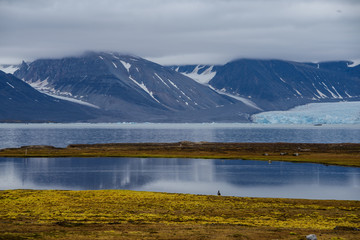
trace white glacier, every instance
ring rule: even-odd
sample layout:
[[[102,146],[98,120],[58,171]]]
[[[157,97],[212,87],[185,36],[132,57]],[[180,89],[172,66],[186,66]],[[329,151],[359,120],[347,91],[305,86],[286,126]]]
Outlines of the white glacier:
[[[263,112],[252,116],[252,120],[256,123],[269,124],[360,124],[360,101],[356,102],[347,102],[325,103],[313,103],[296,107],[287,111],[277,111]]]

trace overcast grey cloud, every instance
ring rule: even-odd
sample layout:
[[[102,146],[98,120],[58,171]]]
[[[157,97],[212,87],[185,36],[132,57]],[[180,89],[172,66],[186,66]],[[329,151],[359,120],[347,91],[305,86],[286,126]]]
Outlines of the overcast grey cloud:
[[[163,64],[208,63],[222,63],[237,58],[272,58],[301,61],[348,60],[360,60],[360,1],[354,0],[183,0],[17,0],[0,0],[0,64],[11,63],[45,57],[59,57],[77,54],[87,50],[104,51],[116,51],[138,55]]]

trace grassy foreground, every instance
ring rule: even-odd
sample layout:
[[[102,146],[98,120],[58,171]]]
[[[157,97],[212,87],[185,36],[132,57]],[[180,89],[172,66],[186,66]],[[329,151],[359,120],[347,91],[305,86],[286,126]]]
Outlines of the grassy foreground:
[[[0,239],[304,239],[306,235],[314,233],[321,239],[359,239],[360,233],[360,201],[354,201],[254,198],[158,193],[117,190],[80,191],[30,190],[9,190],[0,192]]]
[[[151,157],[194,158],[240,159],[290,161],[293,162],[308,162],[335,165],[360,167],[360,144],[356,143],[322,144],[300,143],[222,143],[200,142],[185,142],[174,143],[124,143],[102,144],[74,144],[64,148],[57,148],[50,146],[26,146],[19,148],[0,149],[0,157]]]
[[[253,198],[157,193],[116,190],[83,191],[25,190],[0,191],[0,239],[304,239],[307,234],[315,233],[319,239],[359,239],[360,233],[360,201],[344,201],[288,199]]]

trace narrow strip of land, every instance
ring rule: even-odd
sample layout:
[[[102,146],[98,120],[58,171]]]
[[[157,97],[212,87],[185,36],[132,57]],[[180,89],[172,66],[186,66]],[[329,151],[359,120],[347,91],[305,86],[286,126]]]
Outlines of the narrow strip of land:
[[[360,223],[360,201],[350,201],[287,199],[253,198],[196,195],[142,192],[119,190],[75,191],[35,190],[10,190],[0,192],[0,239],[153,239],[304,239],[307,234],[316,234],[319,239],[358,239]]]
[[[99,157],[140,157],[144,158],[148,157],[161,158],[199,158],[222,159],[239,159],[277,161],[306,162],[334,165],[349,166],[360,167],[360,143],[354,143],[319,144],[311,143],[225,143],[203,142],[189,142],[185,141],[174,143],[122,143],[100,144],[72,144],[65,148],[58,148],[50,146],[26,146],[19,148],[9,148],[0,150],[0,157]]]

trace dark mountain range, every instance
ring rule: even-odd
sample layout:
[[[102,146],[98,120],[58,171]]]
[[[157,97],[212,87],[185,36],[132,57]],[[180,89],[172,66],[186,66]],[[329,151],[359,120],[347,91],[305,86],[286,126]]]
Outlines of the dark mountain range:
[[[71,122],[78,121],[88,121],[95,117],[93,116],[100,113],[97,112],[99,111],[92,108],[54,98],[39,92],[19,79],[10,74],[0,71],[0,122],[33,122],[31,121],[40,122],[49,122],[54,121]]]
[[[276,60],[261,60],[241,59],[230,62],[222,66],[200,65],[175,66],[165,67],[135,56],[101,52],[89,52],[81,56],[58,59],[40,59],[30,63],[23,62],[14,74],[19,79],[2,73],[1,98],[3,104],[0,108],[1,119],[16,120],[23,119],[46,121],[81,121],[104,122],[126,121],[147,122],[238,122],[249,121],[251,114],[269,110],[285,110],[295,106],[312,102],[349,101],[360,99],[360,67],[348,61],[313,63],[304,63]],[[81,103],[82,105],[56,99],[42,93]],[[14,88],[23,90],[23,95],[12,96]],[[11,84],[10,79],[17,83],[21,78],[25,83],[20,81],[22,87]],[[5,68],[14,71],[18,66],[6,66]],[[34,91],[27,83],[39,91]]]
[[[160,122],[164,121],[175,122],[188,121],[192,122],[203,121],[247,121],[248,115],[241,113],[251,113],[255,110],[233,98],[220,94],[206,86],[204,86],[177,72],[157,64],[138,57],[113,53],[99,53],[89,52],[80,57],[71,57],[60,59],[45,59],[37,60],[29,64],[23,63],[14,75],[28,83],[40,91],[60,96],[76,99],[95,105],[106,112],[106,115],[101,117],[101,121],[125,121]],[[233,109],[231,111],[219,116],[220,109]]]
[[[295,106],[312,102],[324,102],[348,100],[360,100],[360,65],[352,67],[351,62],[347,61],[312,63],[305,63],[277,60],[263,60],[241,59],[227,63],[223,66],[207,66],[199,65],[171,66],[169,67],[201,83],[209,85],[219,92],[237,97],[243,100],[247,100],[251,101],[263,110],[284,110]]]
[[[250,99],[264,110],[282,110],[291,107],[311,102],[323,102],[349,100],[356,100],[360,99],[360,66],[353,67],[349,67],[351,62],[342,61],[336,62],[325,62],[317,64],[275,60],[256,60],[242,59],[228,63],[219,69],[213,79],[208,83],[215,88],[220,89],[224,92]]]

